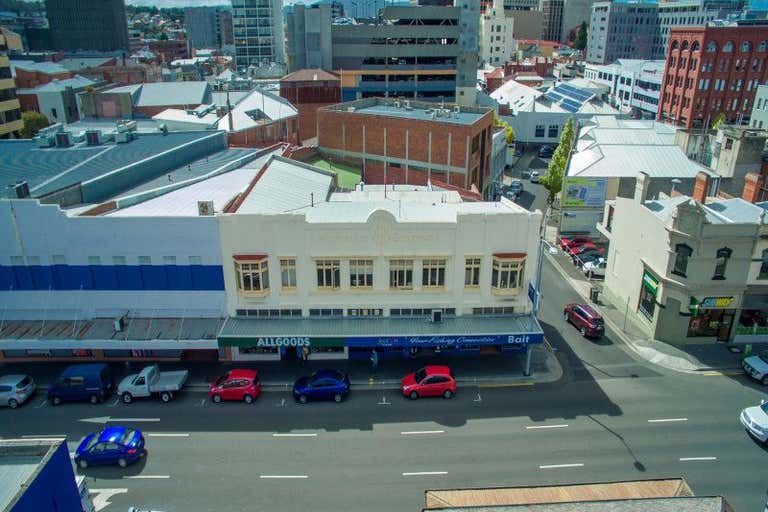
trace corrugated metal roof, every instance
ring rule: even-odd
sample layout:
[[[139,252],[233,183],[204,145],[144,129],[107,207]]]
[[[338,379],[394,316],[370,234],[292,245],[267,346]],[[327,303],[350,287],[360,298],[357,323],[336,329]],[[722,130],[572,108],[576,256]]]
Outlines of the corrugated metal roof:
[[[88,58],[78,57],[73,58],[66,58],[58,61],[58,64],[71,71],[76,72],[85,69],[99,67],[113,59],[113,57],[92,57]]]
[[[50,74],[60,74],[69,72],[68,69],[57,63],[47,61],[43,62],[39,62],[23,60],[10,60],[9,63],[13,76],[15,76],[15,69],[20,68],[29,71],[35,71]]]
[[[270,92],[257,88],[252,91],[235,106],[232,111],[233,126],[230,126],[229,115],[224,115],[219,122],[218,127],[223,130],[234,131],[244,130],[270,122],[298,115],[298,111],[292,104],[283,98]],[[262,116],[267,119],[258,119]]]
[[[173,105],[196,105],[210,103],[211,99],[210,85],[204,81],[190,81],[186,82],[156,82],[124,86],[111,89],[104,92],[115,93],[139,94],[135,101],[134,106],[143,107]]]
[[[431,508],[427,510],[458,512],[651,512],[730,512],[732,509],[726,505],[725,497],[688,497],[652,498],[617,500],[607,500],[586,502],[512,505],[497,505],[443,508],[439,507]]]
[[[77,75],[75,77],[68,79],[61,79],[63,80],[56,79],[46,84],[39,86],[34,89],[35,92],[50,92],[63,91],[67,88],[70,87],[74,89],[78,89],[96,85],[96,81]]]
[[[281,82],[291,82],[322,81],[338,81],[341,79],[336,75],[318,68],[313,69],[302,69],[289,74],[280,79]]]

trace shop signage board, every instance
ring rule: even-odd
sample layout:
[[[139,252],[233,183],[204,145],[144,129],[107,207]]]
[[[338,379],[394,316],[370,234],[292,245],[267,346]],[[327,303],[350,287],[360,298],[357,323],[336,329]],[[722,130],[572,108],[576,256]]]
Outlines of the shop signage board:
[[[266,348],[272,347],[406,347],[460,346],[497,345],[524,347],[528,345],[543,343],[543,333],[539,332],[526,333],[471,335],[389,336],[314,337],[300,336],[277,336],[219,337],[220,346],[246,346]]]
[[[728,308],[733,304],[734,300],[734,296],[729,296],[725,297],[705,297],[699,305],[700,308]]]
[[[647,271],[645,271],[642,278],[643,284],[649,291],[656,295],[658,288],[658,280],[652,275]]]

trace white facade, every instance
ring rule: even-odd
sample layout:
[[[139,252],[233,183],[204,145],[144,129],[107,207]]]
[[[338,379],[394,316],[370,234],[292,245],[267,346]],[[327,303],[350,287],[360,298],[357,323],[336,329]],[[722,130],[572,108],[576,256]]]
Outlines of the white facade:
[[[647,60],[619,59],[610,65],[586,64],[584,74],[586,79],[609,86],[610,90],[609,94],[611,104],[624,113],[630,113],[637,117],[649,119],[654,119],[657,114],[665,61],[661,60],[645,61]]]
[[[481,63],[496,66],[500,66],[507,62],[511,57],[514,50],[513,28],[514,24],[514,18],[507,16],[504,9],[503,0],[494,0],[493,6],[482,15],[480,21],[481,45]]]

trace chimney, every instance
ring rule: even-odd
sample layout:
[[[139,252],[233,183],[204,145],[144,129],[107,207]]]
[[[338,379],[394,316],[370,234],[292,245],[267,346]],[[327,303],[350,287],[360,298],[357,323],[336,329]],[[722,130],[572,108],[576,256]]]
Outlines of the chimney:
[[[761,193],[765,183],[765,176],[756,172],[749,172],[744,179],[744,187],[742,193],[742,199],[751,203],[761,202]]]
[[[697,174],[692,197],[694,200],[702,204],[706,204],[706,199],[709,193],[710,187],[710,183],[711,179],[709,174],[705,172],[701,171]]]
[[[647,198],[648,190],[650,182],[649,176],[646,172],[642,171],[638,175],[636,181],[635,191],[634,198],[635,202],[643,204]]]

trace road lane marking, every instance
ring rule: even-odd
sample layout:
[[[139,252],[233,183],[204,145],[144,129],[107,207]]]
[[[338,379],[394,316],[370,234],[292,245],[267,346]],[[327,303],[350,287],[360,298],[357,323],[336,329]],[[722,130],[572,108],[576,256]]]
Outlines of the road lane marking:
[[[535,382],[518,382],[516,383],[502,383],[482,384],[478,385],[478,388],[501,388],[512,387],[533,386]]]
[[[160,437],[169,438],[186,438],[190,437],[190,433],[148,433],[147,435],[150,437],[155,437],[162,438]]]
[[[570,425],[566,424],[558,424],[554,425],[546,425],[528,426],[524,427],[528,430],[548,429],[565,428],[566,428]]]
[[[126,479],[170,479],[170,475],[133,475],[129,476],[124,476],[121,478]]]
[[[713,461],[717,460],[717,457],[712,456],[709,456],[705,457],[690,457],[680,458],[679,460],[680,462],[699,461]]]
[[[733,376],[744,375],[744,371],[707,371],[699,374],[706,377],[714,377]]]
[[[585,465],[582,463],[572,463],[571,464],[567,464],[545,465],[541,465],[540,464],[539,469],[550,469],[569,468],[582,467]]]
[[[308,479],[308,475],[260,475],[259,478],[262,479]]]
[[[688,418],[666,418],[662,419],[651,419],[647,420],[649,424],[650,423],[657,423],[678,422],[683,422],[688,421]]]
[[[446,432],[443,430],[427,430],[425,431],[403,431],[402,430],[401,435],[405,436],[412,435],[423,435],[438,434],[442,434]]]
[[[43,399],[41,403],[34,407],[37,409],[44,407],[48,402],[47,398],[45,399]]]
[[[446,475],[449,473],[446,471],[424,471],[422,472],[404,472],[403,471],[402,476],[437,476]]]
[[[129,490],[126,488],[104,489],[94,489],[89,489],[89,493],[92,497],[93,504],[95,508],[96,512],[99,512],[109,506],[111,503],[110,499],[117,494],[126,494]]]
[[[377,405],[391,405],[391,402],[388,402],[385,396],[384,397],[383,395],[382,400],[383,401],[377,402]]]
[[[19,437],[26,439],[44,440],[57,439],[62,439],[66,438],[66,434],[39,434],[37,435],[22,435]]]
[[[307,437],[316,437],[319,435],[316,433],[273,433],[272,437],[288,437],[293,438],[300,437],[298,438]]]
[[[109,416],[104,416],[100,417],[86,418],[80,419],[77,421],[83,422],[99,424],[105,424],[109,422],[120,422],[124,423],[135,422],[161,422],[160,418],[116,418]]]

